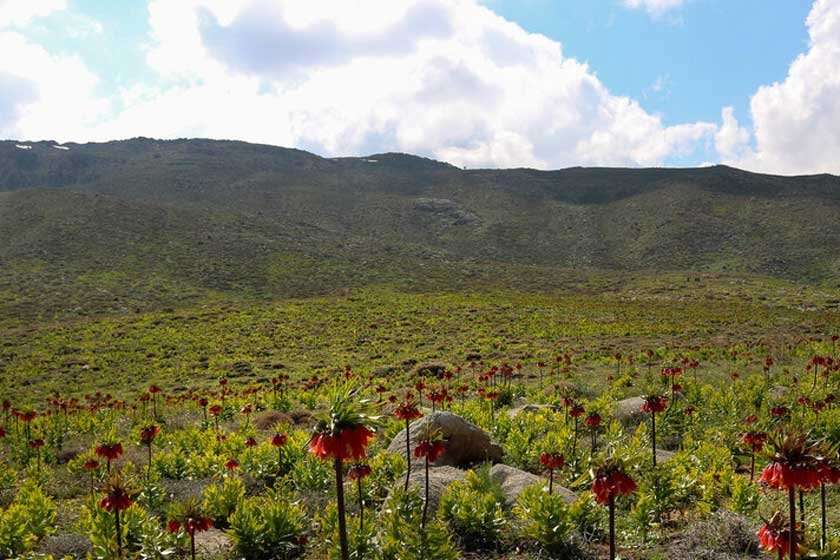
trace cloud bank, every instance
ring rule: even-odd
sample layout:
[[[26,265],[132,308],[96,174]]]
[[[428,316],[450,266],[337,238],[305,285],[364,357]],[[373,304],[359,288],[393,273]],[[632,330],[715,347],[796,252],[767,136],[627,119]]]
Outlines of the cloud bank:
[[[840,173],[840,46],[840,5],[834,0],[817,0],[807,21],[812,44],[791,66],[785,82],[760,87],[751,101],[753,127],[741,125],[732,108],[722,108],[721,122],[690,122],[666,126],[661,116],[647,112],[636,100],[611,93],[589,66],[563,54],[562,44],[505,20],[475,0],[367,0],[361,3],[324,0],[150,0],[148,6],[150,33],[145,62],[158,79],[125,86],[115,95],[101,96],[98,77],[77,57],[52,53],[29,41],[18,27],[48,13],[22,9],[30,3],[6,0],[0,6],[0,48],[21,56],[0,58],[0,137],[105,140],[135,136],[232,138],[307,149],[329,156],[404,150],[471,167],[563,167],[573,165],[657,165],[706,147],[717,152],[720,161],[754,170],[789,173],[825,171]],[[678,7],[681,0],[624,0],[625,5],[658,13]],[[50,0],[54,10],[65,9],[63,2]]]

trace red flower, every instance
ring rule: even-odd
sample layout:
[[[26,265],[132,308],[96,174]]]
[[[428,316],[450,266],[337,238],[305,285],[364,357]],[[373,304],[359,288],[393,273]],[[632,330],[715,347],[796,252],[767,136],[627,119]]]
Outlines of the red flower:
[[[789,433],[782,439],[772,441],[773,453],[769,463],[762,472],[761,481],[768,486],[775,489],[790,489],[798,487],[807,490],[819,487],[821,482],[821,462],[818,450],[814,444],[808,441],[807,436],[796,433]]]
[[[788,489],[792,487],[797,487],[808,490],[819,487],[821,480],[819,469],[812,466],[789,465],[781,462],[773,462],[767,465],[763,471],[760,480],[770,487],[776,489]]]
[[[83,468],[88,471],[93,471],[99,468],[100,465],[98,461],[94,459],[89,459],[83,464]]]
[[[245,441],[244,445],[249,448],[257,446],[257,443],[254,437],[248,437]]]
[[[107,484],[106,489],[106,496],[99,502],[99,506],[108,512],[121,511],[128,509],[133,503],[128,490],[119,479],[115,479]]]
[[[563,455],[558,453],[554,453],[542,452],[540,456],[540,463],[548,469],[559,469],[563,467],[565,463],[565,459]]]
[[[349,480],[358,480],[363,479],[371,474],[372,470],[370,466],[366,464],[355,464],[348,469],[347,475]]]
[[[789,409],[785,406],[777,406],[772,408],[771,409],[771,416],[778,418],[784,417],[789,415]]]
[[[758,421],[758,416],[754,414],[753,414],[746,416],[743,421],[746,425],[750,425]]]
[[[822,460],[818,468],[820,477],[823,483],[831,485],[840,482],[840,468],[830,464],[825,460]]]
[[[429,463],[435,463],[445,450],[445,446],[443,441],[439,441],[421,440],[415,448],[414,453],[416,458],[426,457]]]
[[[150,425],[145,427],[141,429],[140,434],[140,442],[145,445],[150,446],[156,437],[160,432],[160,428],[154,425]]]
[[[5,438],[6,436],[6,431],[4,427],[0,427],[0,439]]]
[[[641,407],[641,412],[652,413],[656,413],[664,411],[667,406],[668,400],[666,397],[658,395],[649,395],[643,397],[644,402]]]
[[[610,498],[623,495],[628,495],[636,491],[637,486],[634,480],[623,472],[617,466],[611,465],[600,468],[593,481],[592,490],[597,501],[602,504],[609,504]]]
[[[231,458],[225,464],[225,468],[230,471],[233,471],[239,467],[240,465],[239,461],[237,459]]]
[[[215,404],[209,408],[209,411],[212,416],[218,416],[222,411],[222,406],[217,404]]]
[[[174,534],[179,532],[181,525],[180,521],[174,520],[169,520],[167,526],[167,528],[169,532]]]
[[[148,390],[150,392],[148,393],[155,394],[161,392],[161,388],[155,385],[151,385]]]
[[[753,452],[757,453],[761,451],[768,437],[766,433],[762,432],[747,432],[742,435],[742,442],[750,447]]]
[[[186,520],[185,527],[186,531],[189,535],[193,535],[197,532],[201,532],[205,531],[209,529],[213,526],[212,520],[203,516],[198,518],[189,518]]]
[[[764,523],[757,533],[760,546],[764,551],[780,554],[782,559],[786,557],[790,548],[790,534],[787,520],[783,519],[781,513],[777,511],[768,522]],[[796,542],[801,542],[799,538]]]
[[[569,412],[569,415],[574,418],[577,418],[581,416],[586,412],[583,406],[579,404],[574,404]]]
[[[585,424],[589,427],[594,429],[600,426],[602,419],[600,415],[596,412],[592,412],[587,416],[585,420]]]
[[[288,438],[286,434],[278,433],[271,438],[271,445],[275,447],[280,447],[284,446],[287,442]]]
[[[30,441],[29,442],[29,447],[33,449],[39,449],[44,446],[45,443],[43,439],[37,438],[39,439],[34,439]]]
[[[411,401],[405,401],[399,405],[394,412],[394,415],[398,418],[405,421],[410,421],[421,417],[422,415],[416,405]]]
[[[95,454],[108,460],[117,460],[123,453],[123,448],[121,443],[103,443],[95,448]]]
[[[326,432],[316,433],[311,439],[309,445],[309,451],[320,459],[332,458],[360,460],[366,458],[366,448],[374,433],[365,426],[360,425],[347,428],[340,428],[337,437]]]

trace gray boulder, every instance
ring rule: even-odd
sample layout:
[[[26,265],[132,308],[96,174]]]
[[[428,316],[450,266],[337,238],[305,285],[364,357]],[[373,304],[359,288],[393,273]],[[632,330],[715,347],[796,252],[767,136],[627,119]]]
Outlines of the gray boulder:
[[[641,396],[637,396],[624,399],[616,403],[614,417],[620,422],[625,425],[635,424],[640,422],[644,419],[645,415],[641,410],[644,400]]]
[[[478,427],[457,415],[450,412],[436,412],[417,420],[411,424],[409,430],[410,446],[412,451],[429,424],[431,430],[436,430],[445,441],[446,450],[433,465],[438,466],[445,466],[466,467],[483,462],[499,462],[504,454],[501,447],[491,441],[490,436]],[[395,435],[388,447],[389,452],[405,455],[405,429]],[[414,457],[412,452],[412,461],[418,464],[423,464],[423,459]]]
[[[429,472],[429,514],[432,515],[436,512],[441,498],[445,491],[453,482],[465,480],[466,472],[450,466],[442,466],[440,467],[430,467]],[[417,469],[415,467],[409,477],[409,487],[417,489],[422,498],[424,494],[425,484],[425,472],[423,468]],[[398,480],[400,487],[404,482]]]
[[[490,476],[493,481],[500,485],[505,498],[506,505],[510,506],[514,505],[518,497],[526,488],[535,484],[543,484],[546,488],[548,485],[548,479],[504,464],[495,464],[490,470]],[[575,501],[577,497],[574,492],[554,483],[553,492],[563,495],[567,502],[571,503]]]

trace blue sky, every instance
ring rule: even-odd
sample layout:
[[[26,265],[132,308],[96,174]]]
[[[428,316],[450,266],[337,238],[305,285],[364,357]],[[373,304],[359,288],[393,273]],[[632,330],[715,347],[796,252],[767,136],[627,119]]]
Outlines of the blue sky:
[[[792,61],[808,47],[808,36],[804,22],[812,6],[811,0],[695,0],[682,6],[679,11],[652,17],[644,10],[630,10],[611,0],[525,0],[509,1],[496,0],[487,2],[497,13],[518,23],[530,31],[544,34],[562,43],[566,54],[589,64],[612,92],[638,99],[647,110],[663,114],[666,124],[717,118],[721,107],[731,105],[745,120],[749,118],[749,98],[760,85],[783,80]]]
[[[19,54],[16,60],[0,60],[0,137],[22,139],[53,138],[59,141],[103,140],[135,136],[232,138],[305,148],[326,155],[355,155],[390,150],[420,153],[466,166],[697,165],[722,162],[756,170],[783,173],[838,172],[840,84],[830,76],[839,74],[840,0],[345,0],[119,0],[0,0],[0,47]]]

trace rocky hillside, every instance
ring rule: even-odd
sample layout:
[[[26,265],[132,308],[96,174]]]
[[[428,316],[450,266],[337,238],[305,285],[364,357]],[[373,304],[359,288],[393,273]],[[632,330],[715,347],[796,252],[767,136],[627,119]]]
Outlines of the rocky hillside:
[[[465,170],[440,162],[403,154],[381,154],[358,158],[324,158],[303,151],[229,141],[137,139],[99,144],[0,142],[0,289],[7,311],[37,313],[56,304],[94,311],[113,306],[171,304],[197,294],[294,295],[376,283],[467,286],[499,280],[551,287],[551,278],[586,272],[659,274],[680,271],[760,275],[835,286],[840,275],[840,178],[827,175],[789,178],[754,174],[721,166],[697,169]]]

